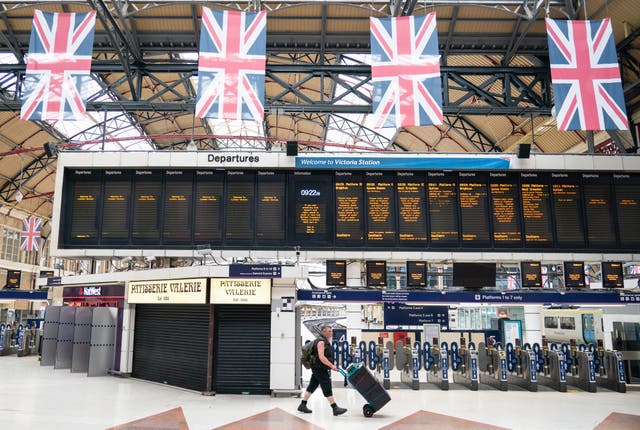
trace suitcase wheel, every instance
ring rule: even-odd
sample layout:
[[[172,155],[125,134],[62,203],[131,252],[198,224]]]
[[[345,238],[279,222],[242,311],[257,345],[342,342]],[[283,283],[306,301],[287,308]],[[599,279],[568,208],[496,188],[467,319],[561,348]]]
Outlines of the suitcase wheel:
[[[368,404],[363,406],[363,412],[364,416],[368,418],[372,416],[373,416],[374,412],[375,412],[373,408],[369,405]]]

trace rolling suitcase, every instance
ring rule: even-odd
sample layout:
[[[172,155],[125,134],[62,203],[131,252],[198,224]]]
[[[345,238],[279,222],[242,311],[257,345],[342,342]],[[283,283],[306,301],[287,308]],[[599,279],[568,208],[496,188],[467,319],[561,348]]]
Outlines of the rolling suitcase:
[[[379,410],[391,400],[389,394],[362,363],[355,363],[348,366],[346,371],[340,368],[338,370],[347,380],[364,398],[368,403],[363,406],[363,413],[365,417],[370,417]]]

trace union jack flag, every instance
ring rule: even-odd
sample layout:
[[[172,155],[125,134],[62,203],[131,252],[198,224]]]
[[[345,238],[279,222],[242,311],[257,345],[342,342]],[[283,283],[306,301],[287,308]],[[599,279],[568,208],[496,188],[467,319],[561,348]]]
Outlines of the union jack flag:
[[[23,219],[23,227],[21,233],[21,240],[20,249],[26,251],[38,251],[40,246],[41,222],[41,218],[32,217],[28,217]]]
[[[609,18],[595,21],[584,21],[546,20],[548,39],[550,63],[556,110],[558,130],[628,130],[628,122],[625,107],[621,78],[610,20]]]
[[[23,104],[21,110],[21,120],[78,120],[86,117],[85,104],[90,78],[91,58],[92,54],[96,12],[80,13],[48,13],[36,10],[34,14],[24,85]]]
[[[440,68],[438,50],[438,43],[435,12],[421,16],[408,16],[388,18],[370,18],[371,36],[371,67],[373,90],[373,107],[376,128],[391,127],[401,127],[443,124]]]
[[[219,11],[203,8],[198,71],[198,94],[196,104],[196,117],[200,118],[239,119],[262,120],[264,113],[264,86],[266,58],[266,12],[249,13],[232,11]]]

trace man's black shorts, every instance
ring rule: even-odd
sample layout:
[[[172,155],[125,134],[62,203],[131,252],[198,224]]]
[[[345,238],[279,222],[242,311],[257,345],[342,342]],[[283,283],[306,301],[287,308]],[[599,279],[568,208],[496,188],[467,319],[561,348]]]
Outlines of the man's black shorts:
[[[330,370],[325,368],[312,368],[312,376],[309,384],[306,391],[313,393],[319,385],[321,388],[324,396],[328,397],[333,395],[332,390],[332,385],[331,381]]]

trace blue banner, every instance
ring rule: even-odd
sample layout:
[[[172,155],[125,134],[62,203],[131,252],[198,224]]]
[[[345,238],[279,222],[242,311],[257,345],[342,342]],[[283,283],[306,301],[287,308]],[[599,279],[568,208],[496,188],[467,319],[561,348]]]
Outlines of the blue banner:
[[[395,169],[405,170],[430,169],[508,169],[511,161],[507,158],[481,156],[465,158],[459,157],[441,157],[421,156],[417,154],[413,157],[394,157],[390,156],[370,157],[296,157],[294,166],[298,169],[327,169],[331,170],[344,169]]]
[[[21,290],[15,290],[11,291],[7,290],[0,290],[0,300],[43,300],[41,301],[47,300],[47,291]]]

